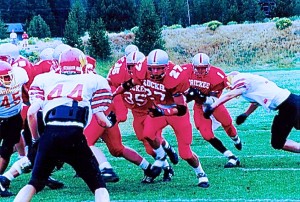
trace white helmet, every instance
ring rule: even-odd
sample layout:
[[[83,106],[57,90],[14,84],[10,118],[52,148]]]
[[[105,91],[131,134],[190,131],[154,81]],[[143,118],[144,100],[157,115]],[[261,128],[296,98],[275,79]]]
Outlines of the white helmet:
[[[53,59],[57,61],[59,60],[60,54],[66,50],[71,48],[72,47],[66,44],[61,44],[57,46],[54,50],[53,55]]]
[[[126,56],[126,63],[129,74],[130,72],[131,74],[133,66],[137,64],[139,61],[144,60],[145,56],[142,52],[136,51],[131,52],[129,55]]]
[[[210,60],[209,56],[204,53],[199,53],[195,55],[192,60],[192,64],[194,69],[195,74],[198,76],[203,76],[207,74],[208,74],[210,67]]]
[[[152,51],[148,54],[147,61],[148,70],[150,74],[150,78],[153,80],[162,80],[165,75],[166,70],[169,63],[169,59],[168,54],[164,51],[160,49],[156,49]]]
[[[160,49],[156,49],[152,51],[151,51],[148,56],[147,59],[147,65],[150,66],[159,66],[168,65],[169,61],[169,59],[168,54],[164,51]]]
[[[40,60],[53,60],[53,56],[54,50],[53,48],[47,48],[45,49],[41,52],[39,56],[40,58]]]
[[[145,56],[142,52],[136,51],[131,52],[129,55],[126,56],[126,62],[127,66],[129,64],[137,64],[138,62],[139,61],[145,58]]]
[[[9,43],[5,43],[0,45],[0,60],[5,61],[11,64],[18,58],[20,54],[19,49],[16,45]]]
[[[131,52],[135,51],[139,51],[138,47],[136,45],[130,44],[132,45],[128,45],[125,49],[125,56],[129,55]]]

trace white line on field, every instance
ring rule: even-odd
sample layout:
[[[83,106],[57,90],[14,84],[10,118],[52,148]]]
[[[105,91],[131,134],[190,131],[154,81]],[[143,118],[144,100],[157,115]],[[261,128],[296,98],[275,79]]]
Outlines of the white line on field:
[[[290,199],[277,199],[279,200],[273,199],[253,199],[249,200],[241,199],[171,199],[167,200],[154,200],[154,202],[195,202],[210,201],[214,202],[218,201],[222,202],[229,201],[235,201],[233,202],[240,201],[255,202],[259,201],[269,202],[267,201],[274,202],[299,202],[300,200]],[[149,202],[149,200],[113,200],[110,202]]]
[[[285,157],[296,157],[296,156],[300,157],[300,155],[298,154],[291,154],[279,155],[273,154],[275,155],[241,155],[238,157],[249,158],[270,158]],[[204,156],[199,155],[197,156],[201,159],[202,158],[226,158],[223,156],[219,156],[221,155],[214,156],[210,155]]]
[[[300,168],[237,168],[244,171],[300,171]]]

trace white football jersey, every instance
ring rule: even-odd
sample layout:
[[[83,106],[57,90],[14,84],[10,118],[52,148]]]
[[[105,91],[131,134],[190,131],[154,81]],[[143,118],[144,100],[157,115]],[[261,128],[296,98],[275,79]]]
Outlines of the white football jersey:
[[[11,117],[19,113],[22,107],[23,100],[22,99],[22,87],[28,80],[28,76],[26,72],[23,68],[18,67],[14,67],[12,70],[13,74],[13,79],[11,84],[9,88],[6,88],[2,86],[0,88],[0,103],[1,101],[0,108],[0,117],[2,118],[6,118]]]
[[[112,101],[112,95],[110,87],[106,79],[99,75],[95,74],[83,74],[69,75],[59,74],[52,72],[41,74],[36,76],[30,88],[29,93],[31,103],[38,102],[39,103],[43,112],[44,119],[48,111],[56,107],[61,105],[72,106],[73,100],[78,101],[78,106],[83,107],[89,107],[91,113],[89,113],[90,117],[92,113],[95,113],[100,111],[103,112],[107,110],[109,106]]]
[[[291,93],[289,90],[280,88],[273,82],[261,76],[248,73],[239,73],[232,78],[231,84],[231,89],[243,89],[242,97],[243,97],[248,101],[257,103],[264,107],[267,110],[276,110],[279,105],[288,98],[288,97]]]

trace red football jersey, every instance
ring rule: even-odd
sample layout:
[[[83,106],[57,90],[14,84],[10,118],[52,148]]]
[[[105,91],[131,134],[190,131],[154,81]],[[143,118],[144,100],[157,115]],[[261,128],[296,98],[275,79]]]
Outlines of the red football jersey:
[[[219,98],[224,88],[228,86],[226,74],[225,75],[224,71],[217,67],[211,65],[208,74],[204,76],[199,77],[194,73],[192,64],[186,64],[182,67],[185,68],[189,74],[189,79],[190,85],[191,87],[199,89],[203,94],[208,95],[212,95]]]
[[[134,76],[134,81],[138,83],[143,85],[145,88],[149,90],[148,94],[155,103],[156,104],[163,104],[165,105],[174,104],[173,94],[174,95],[178,93],[180,94],[188,90],[189,86],[188,74],[182,67],[171,62],[170,61],[166,70],[164,78],[160,80],[156,81],[150,78],[150,73],[147,68],[147,57],[145,60],[138,64],[136,66],[133,72]]]
[[[146,88],[144,86],[140,85],[135,85],[135,86],[130,89],[130,90],[125,92],[121,95],[124,103],[126,107],[132,110],[139,111],[144,111],[149,109],[152,105],[152,103],[148,96],[147,97],[148,92]],[[108,74],[107,78],[112,86],[117,87],[122,84],[122,83],[132,78],[127,69],[126,61],[125,57],[121,57],[110,70]]]
[[[55,64],[52,60],[42,60],[33,65],[33,77],[35,77],[37,75],[48,72],[51,70],[52,65],[56,65]]]
[[[22,56],[20,56],[17,60],[12,63],[12,67],[20,67],[24,69],[27,73],[29,79],[27,83],[23,85],[22,94],[23,101],[24,103],[28,103],[29,102],[29,98],[28,91],[32,82],[34,78],[33,69],[32,65],[28,59]]]

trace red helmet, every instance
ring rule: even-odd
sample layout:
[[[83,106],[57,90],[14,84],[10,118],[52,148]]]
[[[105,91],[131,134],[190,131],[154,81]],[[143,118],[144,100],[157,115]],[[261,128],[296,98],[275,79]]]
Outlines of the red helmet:
[[[2,87],[8,88],[10,87],[13,80],[13,77],[12,68],[10,64],[4,61],[0,61],[0,83]]]
[[[70,48],[62,52],[59,58],[59,63],[60,73],[65,74],[81,74],[83,73],[83,69],[87,64],[87,60],[85,54],[80,50],[76,48]]]
[[[192,63],[194,70],[195,75],[199,76],[199,77],[207,75],[209,71],[210,67],[210,61],[209,56],[203,53],[197,53],[193,58]]]
[[[150,75],[151,79],[156,80],[160,80],[164,77],[169,63],[169,59],[168,54],[164,51],[160,49],[156,49],[152,51],[151,51],[148,56],[147,59],[147,64],[148,70],[150,73]]]

